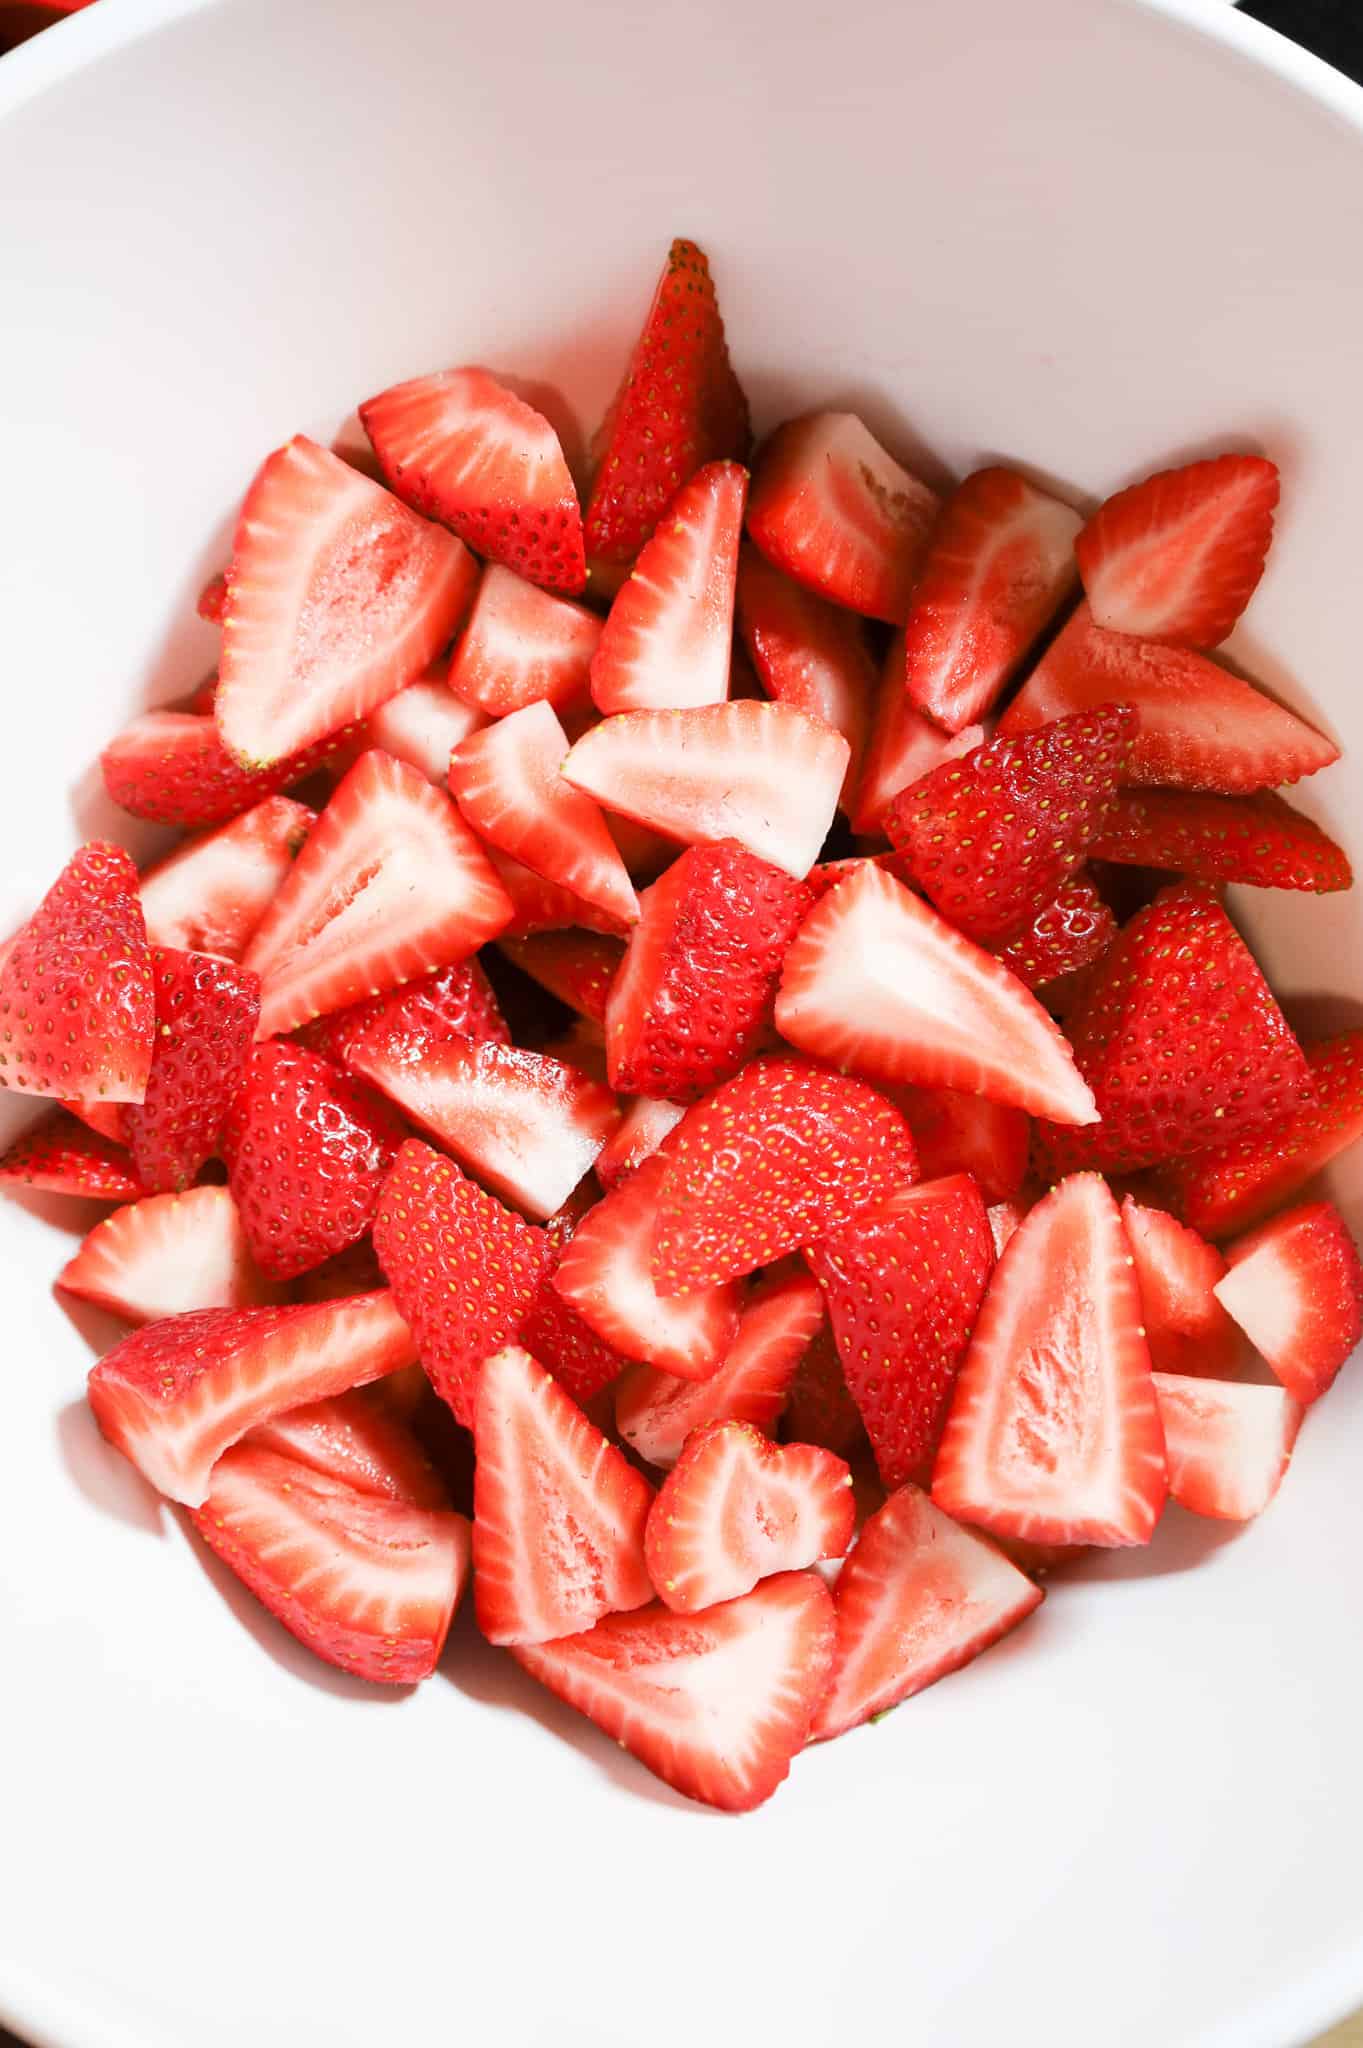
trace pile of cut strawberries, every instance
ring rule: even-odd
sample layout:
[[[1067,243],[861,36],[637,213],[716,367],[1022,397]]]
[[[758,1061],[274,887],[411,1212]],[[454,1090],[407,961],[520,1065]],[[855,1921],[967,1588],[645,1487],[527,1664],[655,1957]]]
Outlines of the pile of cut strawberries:
[[[1363,1130],[1363,1032],[1299,1041],[1223,904],[1226,884],[1317,892],[1350,886],[1346,853],[1277,792],[1338,758],[1329,739],[1213,658],[1261,577],[1279,489],[1271,461],[1233,453],[1148,477],[1084,517],[1020,472],[989,466],[939,499],[845,412],[784,423],[755,452],[705,256],[677,241],[594,453],[585,510],[552,423],[482,369],[419,376],[360,406],[374,463],[298,438],[266,457],[245,496],[229,565],[199,605],[222,629],[217,676],[180,706],[137,718],[102,755],[108,792],[128,812],[189,834],[145,874],[114,844],[81,847],[0,959],[0,1082],[56,1103],[0,1165],[3,1180],[112,1203],[57,1282],[133,1325],[89,1374],[100,1429],[301,1642],[361,1678],[409,1684],[433,1673],[468,1577],[481,1631],[684,1794],[739,1811],[767,1798],[804,1744],[841,1735],[974,1658],[1039,1605],[1042,1575],[1090,1546],[1148,1544],[1166,1504],[1242,1522],[1273,1499],[1307,1407],[1325,1393],[1361,1335],[1363,1268],[1341,1215],[1306,1184]]]

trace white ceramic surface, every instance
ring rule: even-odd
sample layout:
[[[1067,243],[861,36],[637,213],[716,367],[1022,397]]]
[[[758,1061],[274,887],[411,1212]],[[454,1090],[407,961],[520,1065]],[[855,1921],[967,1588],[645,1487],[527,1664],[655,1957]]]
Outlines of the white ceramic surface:
[[[0,924],[27,909],[77,838],[113,825],[88,763],[129,710],[194,683],[214,654],[191,597],[221,558],[234,502],[261,453],[298,427],[328,432],[358,398],[396,376],[470,358],[557,386],[556,415],[579,431],[599,415],[669,234],[691,232],[712,251],[736,357],[763,423],[812,400],[855,403],[893,444],[959,470],[997,452],[1100,494],[1160,460],[1240,442],[1270,448],[1285,468],[1283,538],[1236,655],[1360,751],[1309,788],[1307,805],[1363,847],[1357,591],[1363,432],[1363,94],[1213,0],[853,1],[837,9],[707,0],[664,13],[629,0],[477,9],[428,0],[107,0],[0,64],[0,848]],[[0,2014],[58,2048],[419,2048],[445,2040],[533,2048],[914,2042],[938,2048],[1284,2048],[1363,1994],[1360,1566],[1363,1370],[1307,1426],[1288,1487],[1265,1521],[1234,1538],[1172,1514],[1149,1554],[1111,1559],[1060,1590],[1020,1635],[878,1727],[809,1755],[768,1809],[739,1823],[684,1806],[460,1626],[441,1678],[395,1699],[324,1671],[265,1620],[96,1436],[80,1400],[90,1326],[48,1293],[74,1228],[69,1204],[3,1204],[3,1423],[0,1427]],[[1363,988],[1358,898],[1244,906],[1282,988],[1352,1020]]]

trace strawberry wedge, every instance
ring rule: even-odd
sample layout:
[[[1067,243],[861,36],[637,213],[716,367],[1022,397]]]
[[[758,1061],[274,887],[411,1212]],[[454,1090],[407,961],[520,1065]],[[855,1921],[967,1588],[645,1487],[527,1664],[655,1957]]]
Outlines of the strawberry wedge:
[[[279,1296],[252,1261],[244,1227],[230,1192],[222,1186],[203,1186],[181,1193],[150,1196],[117,1210],[92,1230],[56,1279],[59,1288],[139,1324],[204,1309],[256,1307],[273,1303]]]
[[[260,770],[244,769],[226,750],[213,717],[158,710],[133,721],[104,751],[99,760],[106,790],[113,801],[133,816],[189,828],[207,827],[235,817],[324,767],[352,736],[355,728],[333,734]]]
[[[109,1201],[125,1202],[145,1192],[127,1149],[64,1109],[58,1109],[24,1132],[0,1157],[0,1184]]]
[[[1245,1338],[1218,1299],[1216,1289],[1227,1273],[1226,1261],[1217,1249],[1166,1212],[1146,1206],[1127,1194],[1122,1204],[1122,1218],[1140,1289],[1146,1339],[1155,1371],[1217,1378],[1234,1376],[1245,1361]]]
[[[393,1391],[396,1379],[406,1378],[406,1373],[286,1412],[257,1427],[244,1442],[268,1450],[364,1493],[433,1510],[450,1507],[449,1489],[425,1453],[416,1434],[402,1416]],[[426,1384],[419,1366],[407,1369],[424,1388]]]
[[[591,662],[602,632],[601,621],[583,607],[551,594],[494,562],[486,568],[469,619],[448,668],[448,686],[454,697],[492,717],[501,717],[537,701],[546,701],[559,711],[583,705],[589,696]]]
[[[317,814],[284,796],[273,796],[216,830],[188,841],[141,876],[140,893],[149,943],[239,959],[290,871]]]
[[[245,969],[206,955],[156,948],[152,954],[156,1015],[156,1041],[144,1100],[124,1109],[124,1132],[142,1185],[152,1193],[189,1187],[216,1149],[219,1133],[243,1081],[260,1010],[257,978]]]
[[[451,751],[487,723],[484,714],[454,695],[439,674],[434,671],[410,683],[370,714],[363,727],[363,745],[357,751],[374,748],[414,767],[439,788],[446,785]]]
[[[597,1158],[595,1170],[602,1187],[608,1192],[630,1176],[640,1164],[656,1152],[668,1134],[686,1113],[686,1105],[641,1095],[634,1098],[625,1110],[620,1122]]]
[[[741,638],[767,696],[818,718],[848,739],[850,754],[842,801],[845,809],[859,780],[876,698],[877,673],[863,624],[855,615],[822,599],[780,573],[748,542],[740,552],[735,611]]]
[[[1354,1239],[1338,1210],[1328,1200],[1300,1204],[1234,1242],[1227,1250],[1228,1271],[1215,1288],[1217,1300],[1241,1328],[1290,1394],[1305,1405],[1325,1394],[1363,1336],[1363,1266]]]
[[[1030,1137],[1029,1121],[1021,1111],[991,1101],[985,1097],[943,1089],[904,1088],[895,1091],[893,1098],[908,1122],[915,1143],[921,1177],[926,1181],[964,1173],[974,1178],[986,1203],[995,1204],[1015,1199],[1026,1177]]]
[[[1353,878],[1349,856],[1319,826],[1271,791],[1247,797],[1226,797],[1181,791],[1130,790],[1121,792],[1091,843],[1093,858],[1175,871],[1192,878],[1322,893],[1350,888]]]
[[[1166,1443],[1171,1497],[1191,1512],[1236,1522],[1252,1519],[1269,1505],[1284,1477],[1304,1413],[1303,1405],[1280,1387],[1219,1382],[1155,1372],[1154,1383]]]
[[[415,1064],[455,1041],[492,1041],[509,1045],[511,1037],[485,973],[476,959],[468,959],[314,1020],[297,1034],[302,1044],[344,1066],[352,1047],[363,1040],[392,1060]]]
[[[873,703],[872,723],[863,766],[848,812],[853,831],[866,836],[882,835],[885,815],[897,795],[946,762],[970,753],[987,739],[983,725],[970,723],[951,735],[913,706],[904,687],[904,642],[898,634],[891,641]]]
[[[499,950],[536,983],[582,1017],[598,1024],[603,1023],[612,985],[624,954],[622,942],[609,936],[581,930],[565,930],[499,941]]]

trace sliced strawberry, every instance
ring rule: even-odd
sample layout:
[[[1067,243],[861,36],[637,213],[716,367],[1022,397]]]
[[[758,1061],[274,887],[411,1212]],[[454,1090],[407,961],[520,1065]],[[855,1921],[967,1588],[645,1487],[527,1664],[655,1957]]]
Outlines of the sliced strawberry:
[[[257,770],[242,767],[226,750],[213,718],[174,711],[155,711],[134,720],[102,753],[100,760],[105,787],[112,801],[135,816],[191,829],[230,820],[328,764],[351,737],[349,730],[330,733],[313,745]]]
[[[994,1244],[996,1260],[1001,1257],[1004,1249],[1020,1226],[1032,1204],[1017,1200],[989,1205],[987,1219]]]
[[[800,879],[813,865],[836,810],[849,752],[845,738],[788,705],[741,700],[686,710],[630,712],[606,719],[575,744],[562,771],[573,785],[606,806],[692,845],[734,840]]]
[[[437,670],[439,666],[405,686],[370,714],[363,726],[361,752],[372,746],[416,768],[429,781],[442,789],[446,787],[451,751],[487,723],[483,714],[454,695]]]
[[[942,1677],[964,1666],[1038,1607],[1043,1592],[991,1544],[951,1520],[917,1487],[905,1484],[866,1522],[833,1591],[838,1640],[832,1678],[811,1730],[811,1740],[828,1740],[883,1714]]]
[[[498,718],[542,699],[558,710],[583,704],[588,698],[592,658],[601,636],[602,623],[595,615],[492,562],[484,573],[475,603],[448,670],[448,687],[456,699]]]
[[[1245,1347],[1241,1333],[1214,1293],[1227,1270],[1224,1258],[1214,1247],[1165,1212],[1146,1206],[1129,1195],[1122,1202],[1122,1218],[1141,1293],[1144,1327],[1152,1364],[1157,1372],[1208,1377],[1234,1376],[1243,1362]]]
[[[29,1187],[37,1190],[121,1202],[139,1197],[144,1191],[128,1152],[121,1146],[61,1108],[49,1114],[25,1131],[0,1157],[0,1182]]]
[[[843,735],[851,750],[842,795],[843,808],[847,808],[860,780],[877,688],[877,673],[863,624],[855,615],[827,602],[781,574],[749,543],[740,552],[735,611],[742,639],[767,696],[816,717]]]
[[[596,1161],[595,1170],[602,1187],[609,1191],[629,1177],[641,1163],[656,1152],[668,1134],[686,1113],[686,1105],[639,1095],[629,1106]]]
[[[940,507],[937,495],[893,460],[855,414],[827,412],[807,415],[784,424],[761,449],[755,468],[748,512],[748,530],[757,547],[775,565],[813,592],[862,615],[901,624],[907,613],[924,546]]]
[[[390,1293],[382,1292],[353,1299],[303,1306],[205,1310],[154,1321],[126,1336],[89,1374],[88,1395],[101,1430],[162,1494],[194,1507],[205,1501],[214,1463],[227,1448],[268,1417],[374,1380],[411,1362],[416,1347]]]
[[[383,1048],[385,1056],[413,1065],[452,1042],[489,1041],[509,1045],[511,1037],[486,974],[474,958],[408,981],[397,988],[320,1017],[302,1028],[297,1037],[311,1049],[344,1066],[352,1046],[362,1040]]]
[[[500,942],[500,949],[533,980],[581,1016],[598,1024],[604,1020],[610,990],[625,951],[619,939],[580,930],[565,930]]]
[[[119,1147],[126,1149],[127,1139],[127,1114],[130,1104],[83,1101],[78,1098],[62,1099],[61,1107]]]
[[[412,768],[376,751],[363,755],[339,785],[247,948],[243,963],[259,974],[262,986],[261,1036],[271,1036],[467,957],[502,929],[511,916],[511,902],[451,802]]]
[[[734,1074],[770,1035],[782,960],[813,900],[807,886],[732,840],[688,849],[642,897],[641,912],[604,1010],[610,1083],[619,1091],[689,1102]]]
[[[921,1178],[931,1181],[958,1174],[972,1175],[986,1204],[1009,1201],[1017,1195],[1027,1174],[1031,1124],[1023,1112],[980,1096],[947,1089],[907,1088],[895,1091],[893,1098],[908,1123],[915,1142]]]
[[[623,920],[596,908],[559,883],[549,880],[495,847],[488,846],[484,850],[513,909],[512,918],[501,936],[514,940],[546,932],[580,928],[617,937],[629,928]]]
[[[1124,777],[1129,783],[1244,795],[1298,780],[1339,759],[1339,747],[1269,697],[1201,655],[1102,630],[1082,605],[1049,649],[999,723],[998,736],[1013,737],[1060,718],[1118,701],[1136,709],[1140,722]]]
[[[947,1513],[1001,1534],[1044,1544],[1132,1545],[1149,1542],[1167,1491],[1163,1441],[1142,1325],[1140,1293],[1116,1202],[1099,1176],[1081,1173],[1065,1181],[1034,1207],[1008,1244],[997,1266],[960,1374],[933,1473],[932,1498]]]
[[[620,1376],[630,1361],[599,1335],[554,1284],[555,1275],[569,1244],[594,1205],[589,1187],[582,1185],[568,1204],[544,1225],[550,1251],[537,1292],[521,1324],[520,1344],[547,1368],[574,1401],[584,1406]]]
[[[687,480],[706,463],[728,459],[747,460],[750,433],[747,403],[729,360],[719,308],[705,255],[695,243],[679,238],[673,244],[623,381],[592,444],[595,475],[585,517],[588,554],[606,564],[630,564]]]
[[[1049,1001],[1053,984],[1063,976],[1076,975],[1103,958],[1115,940],[1118,921],[1082,868],[1061,886],[1056,895],[1036,912],[1027,926],[997,953],[1002,963],[1031,990],[1045,990]]]
[[[806,877],[806,885],[813,893],[815,901],[819,901],[841,883],[859,872],[864,865],[876,865],[912,890],[914,885],[902,855],[892,851],[874,855],[852,856],[817,864]]]
[[[1216,1286],[1216,1296],[1294,1398],[1308,1405],[1326,1392],[1363,1335],[1363,1267],[1355,1242],[1338,1210],[1328,1200],[1300,1204],[1231,1244],[1227,1250],[1228,1273]]]
[[[205,1185],[179,1194],[151,1195],[115,1211],[92,1230],[58,1276],[57,1286],[137,1324],[200,1309],[253,1307],[273,1302],[278,1295],[253,1262],[241,1218],[227,1188]]]
[[[480,369],[463,368],[413,379],[385,391],[359,406],[360,417],[390,487],[413,509],[450,527],[477,552],[534,583],[570,593],[582,590],[586,574],[581,516],[573,483],[556,432],[542,415]]]
[[[1280,493],[1277,466],[1262,457],[1230,454],[1157,473],[1109,498],[1079,534],[1075,550],[1092,614],[1102,628],[1176,645],[1208,649],[1228,637],[1259,581],[1272,537],[1273,517]]]
[[[1281,1387],[1217,1382],[1156,1372],[1154,1382],[1166,1444],[1171,1496],[1191,1512],[1234,1521],[1251,1520],[1270,1504],[1285,1474],[1304,1413],[1303,1406]]]
[[[123,1123],[137,1174],[149,1192],[189,1187],[217,1146],[219,1134],[242,1082],[260,1014],[259,986],[254,973],[207,955],[155,947],[151,953],[155,993],[156,1043],[144,1101],[127,1106]]]
[[[798,1571],[766,1580],[751,1593],[697,1615],[676,1615],[660,1604],[605,1619],[589,1632],[538,1646],[518,1645],[513,1653],[526,1669],[682,1794],[728,1811],[750,1811],[772,1796],[808,1737],[811,1721],[827,1681],[835,1645],[832,1600],[818,1574]]]
[[[908,1082],[981,1094],[1029,1112],[1084,1123],[1096,1120],[1092,1095],[1075,1068],[1067,1042],[1030,992],[993,957],[979,950],[881,868],[869,863],[817,903],[787,955],[776,1007],[776,1024],[784,1036],[807,1052],[886,1082]]]
[[[902,635],[896,634],[891,641],[874,701],[870,734],[860,778],[848,813],[853,831],[867,836],[882,833],[885,814],[899,793],[948,761],[962,757],[985,742],[984,726],[970,723],[952,736],[912,706],[904,687],[905,650]]]
[[[239,959],[283,883],[317,816],[311,809],[282,796],[274,796],[214,831],[188,841],[141,876],[140,895],[150,943]]]
[[[222,624],[227,602],[227,576],[220,572],[209,579],[200,591],[196,604],[197,615],[207,623],[218,625]]]
[[[644,1606],[653,1596],[644,1551],[645,1527],[654,1492],[645,1480],[584,1416],[554,1378],[523,1349],[508,1347],[489,1356],[479,1374],[475,1422],[475,1511],[473,1541],[476,1605],[479,1628],[494,1643],[539,1643],[590,1627],[604,1615]]]
[[[450,1506],[448,1491],[413,1430],[394,1413],[387,1398],[388,1381],[382,1381],[278,1415],[251,1432],[246,1444],[269,1451],[366,1494],[437,1511]]]
[[[1094,838],[1092,852],[1103,860],[1171,870],[1202,879],[1324,893],[1351,887],[1353,876],[1347,853],[1320,828],[1273,792],[1246,797],[1220,797],[1191,791],[1123,791]]]
[[[722,702],[728,697],[737,563],[747,489],[747,472],[734,462],[722,462],[704,466],[680,489],[615,599],[591,662],[591,695],[601,712],[682,708]]]

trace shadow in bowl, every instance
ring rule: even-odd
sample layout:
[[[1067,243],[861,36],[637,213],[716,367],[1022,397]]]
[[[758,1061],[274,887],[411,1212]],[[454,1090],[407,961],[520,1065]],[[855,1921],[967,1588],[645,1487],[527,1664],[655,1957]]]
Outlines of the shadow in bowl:
[[[82,1495],[100,1510],[145,1533],[164,1538],[165,1528],[161,1498],[121,1453],[105,1441],[84,1398],[67,1403],[56,1415],[55,1430],[63,1462]]]

